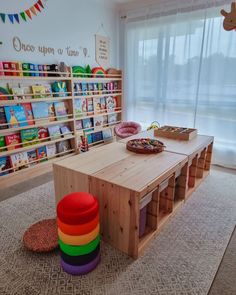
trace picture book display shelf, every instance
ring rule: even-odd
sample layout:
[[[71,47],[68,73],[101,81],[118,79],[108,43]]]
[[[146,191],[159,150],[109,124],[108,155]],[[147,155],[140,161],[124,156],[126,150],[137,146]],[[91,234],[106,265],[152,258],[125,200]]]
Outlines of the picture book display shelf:
[[[52,170],[52,164],[58,161],[80,153],[81,141],[81,136],[87,138],[89,149],[108,142],[114,139],[114,128],[122,119],[122,72],[117,70],[115,74],[105,74],[95,76],[91,74],[75,75],[70,67],[70,72],[49,72],[27,71],[28,76],[24,76],[25,71],[9,70],[4,70],[5,75],[0,75],[0,181],[1,189]],[[6,93],[5,88],[13,90]],[[46,105],[49,112],[45,115]]]

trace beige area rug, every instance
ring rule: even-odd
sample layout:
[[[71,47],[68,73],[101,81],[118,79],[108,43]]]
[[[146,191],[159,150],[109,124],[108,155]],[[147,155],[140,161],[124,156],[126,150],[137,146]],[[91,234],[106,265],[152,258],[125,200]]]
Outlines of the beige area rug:
[[[95,294],[126,295],[130,294],[141,295],[148,294],[159,295],[184,295],[207,294],[215,275],[236,222],[236,176],[216,171],[213,172],[169,222],[151,244],[142,257],[135,261],[106,244],[102,243],[102,259],[98,268],[88,275],[81,277],[75,277],[65,274],[60,268],[58,251],[45,255],[33,254],[24,249],[22,245],[22,236],[27,227],[40,219],[53,217],[55,213],[54,195],[52,182],[29,191],[0,203],[0,295],[13,294],[25,295],[46,294],[61,294],[65,295],[74,294],[86,295]]]

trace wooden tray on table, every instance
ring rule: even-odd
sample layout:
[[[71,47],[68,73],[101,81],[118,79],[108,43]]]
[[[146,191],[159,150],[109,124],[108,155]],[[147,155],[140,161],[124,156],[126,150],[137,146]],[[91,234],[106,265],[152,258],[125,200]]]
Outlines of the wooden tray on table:
[[[190,140],[196,137],[197,135],[197,129],[180,127],[170,126],[164,126],[160,128],[154,130],[154,135],[156,136],[179,140]]]

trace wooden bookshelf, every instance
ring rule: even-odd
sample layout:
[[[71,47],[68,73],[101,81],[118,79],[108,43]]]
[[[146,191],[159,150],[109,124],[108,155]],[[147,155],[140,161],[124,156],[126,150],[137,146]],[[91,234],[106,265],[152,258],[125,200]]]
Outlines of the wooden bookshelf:
[[[116,75],[109,74],[105,74],[101,77],[91,77],[91,74],[85,74],[81,77],[75,77],[72,72],[58,72],[30,71],[13,71],[4,69],[5,76],[0,76],[0,86],[6,88],[7,86],[10,88],[20,84],[22,87],[26,86],[50,84],[56,81],[66,82],[67,90],[65,97],[58,97],[54,96],[55,93],[43,95],[41,98],[33,98],[35,93],[23,94],[24,99],[17,99],[14,97],[19,95],[7,94],[10,100],[1,100],[4,95],[0,95],[0,102],[0,107],[19,105],[26,103],[41,102],[59,102],[66,101],[68,112],[67,118],[61,118],[57,116],[53,117],[49,117],[49,120],[42,121],[42,119],[33,119],[34,124],[26,126],[11,128],[9,123],[0,124],[0,127],[8,127],[5,129],[0,129],[0,136],[7,136],[15,133],[19,133],[23,130],[42,127],[46,127],[57,125],[62,126],[67,125],[70,129],[72,133],[65,135],[61,135],[61,138],[57,138],[49,137],[32,141],[32,145],[24,146],[22,142],[18,144],[22,146],[11,150],[7,150],[10,146],[0,147],[0,158],[23,152],[40,148],[45,146],[63,141],[69,140],[71,149],[64,152],[58,153],[52,158],[45,157],[44,160],[38,159],[31,163],[22,170],[20,166],[15,172],[13,167],[0,172],[12,172],[8,174],[0,176],[0,186],[7,187],[20,182],[25,179],[29,179],[49,171],[51,171],[53,163],[62,159],[67,158],[80,152],[78,144],[81,135],[87,136],[107,129],[111,129],[112,135],[111,141],[115,138],[114,131],[114,127],[122,121],[122,101],[123,97],[122,76],[122,72],[118,71]],[[75,111],[75,100],[83,99],[109,97],[116,97],[117,105],[114,111],[103,110],[103,112],[95,112],[85,113],[78,117]],[[85,128],[78,130],[76,128],[76,122],[80,120],[89,119],[93,119],[96,117],[112,115],[116,114],[117,118],[116,122],[109,123],[98,127]],[[79,92],[74,89],[75,83],[109,83],[116,82],[116,89]],[[106,144],[107,140],[98,141],[90,143],[89,146],[91,148]],[[30,74],[42,74],[47,73],[51,76],[24,76],[25,73]],[[86,133],[86,131],[92,128],[94,130]],[[17,147],[17,143],[12,146]],[[5,75],[8,73],[13,75]]]

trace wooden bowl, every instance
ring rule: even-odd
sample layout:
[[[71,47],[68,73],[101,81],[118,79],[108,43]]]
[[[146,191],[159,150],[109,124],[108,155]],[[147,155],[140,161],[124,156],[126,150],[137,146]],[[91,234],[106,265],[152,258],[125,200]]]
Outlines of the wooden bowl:
[[[142,154],[152,154],[159,153],[163,151],[164,151],[165,146],[164,145],[161,141],[153,139],[147,138],[142,138],[138,139],[134,139],[127,142],[126,146],[127,150],[137,153]]]

